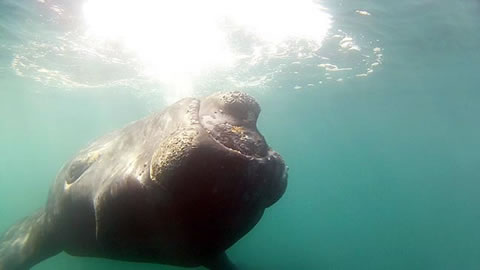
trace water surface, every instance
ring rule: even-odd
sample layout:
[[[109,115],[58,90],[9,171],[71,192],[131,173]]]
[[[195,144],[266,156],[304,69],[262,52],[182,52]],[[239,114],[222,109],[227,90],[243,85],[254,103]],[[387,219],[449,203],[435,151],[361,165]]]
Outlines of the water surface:
[[[125,1],[52,1],[0,0],[0,103],[0,231],[42,206],[58,169],[85,144],[99,136],[162,108],[184,96],[200,96],[220,90],[243,90],[256,97],[262,107],[259,128],[270,144],[284,156],[290,168],[289,186],[283,198],[266,212],[261,222],[245,237],[228,251],[232,258],[243,269],[477,269],[480,265],[480,171],[480,144],[478,74],[480,39],[480,2],[473,0],[456,2],[431,0],[391,2],[379,1],[285,1],[281,3],[247,1],[232,8],[222,2],[209,0],[201,4],[178,0],[177,4]],[[33,269],[180,269],[172,267],[73,257],[61,254],[38,265]]]

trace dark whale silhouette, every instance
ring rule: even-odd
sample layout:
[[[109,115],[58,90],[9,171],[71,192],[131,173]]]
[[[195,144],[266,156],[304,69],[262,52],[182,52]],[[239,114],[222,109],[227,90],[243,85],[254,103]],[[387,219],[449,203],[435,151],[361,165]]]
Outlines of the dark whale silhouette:
[[[256,123],[260,108],[256,101],[248,95],[240,92],[215,93],[202,99],[188,98],[180,100],[163,111],[132,123],[91,143],[61,169],[53,185],[45,208],[11,227],[0,239],[0,270],[13,270],[28,269],[41,261],[62,251],[75,256],[100,257],[128,261],[168,264],[189,267],[204,266],[210,269],[236,269],[224,252],[254,227],[261,217],[265,209],[277,201],[285,191],[287,183],[287,167],[279,154],[269,148],[264,138],[257,130]]]

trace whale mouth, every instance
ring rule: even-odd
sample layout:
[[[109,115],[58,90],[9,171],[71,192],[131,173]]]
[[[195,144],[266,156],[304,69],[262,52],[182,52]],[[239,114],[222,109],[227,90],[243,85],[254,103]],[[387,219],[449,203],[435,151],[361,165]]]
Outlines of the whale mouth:
[[[257,158],[267,157],[269,148],[264,138],[257,129],[256,124],[260,111],[260,107],[256,101],[250,96],[242,92],[234,91],[235,92],[217,93],[207,97],[201,101],[200,108],[198,115],[202,126],[214,141],[233,151],[249,156]]]

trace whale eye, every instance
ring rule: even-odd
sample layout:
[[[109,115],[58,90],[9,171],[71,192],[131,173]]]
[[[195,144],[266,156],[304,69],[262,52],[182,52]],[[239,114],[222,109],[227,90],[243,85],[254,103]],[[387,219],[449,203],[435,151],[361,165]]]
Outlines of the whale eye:
[[[69,184],[71,184],[78,180],[83,173],[97,160],[99,156],[99,152],[91,152],[84,156],[81,156],[78,158],[72,161],[70,165],[67,173],[66,182]]]

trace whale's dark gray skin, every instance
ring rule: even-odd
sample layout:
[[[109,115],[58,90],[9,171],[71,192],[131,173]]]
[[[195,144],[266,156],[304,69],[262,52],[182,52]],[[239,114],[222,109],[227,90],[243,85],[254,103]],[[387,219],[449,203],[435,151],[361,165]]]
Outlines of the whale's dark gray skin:
[[[265,209],[277,201],[285,191],[287,183],[287,167],[279,154],[269,148],[264,138],[257,130],[256,123],[260,108],[253,98],[241,92],[215,93],[202,99],[186,98],[157,113],[128,125],[91,143],[61,169],[51,189],[46,207],[10,228],[0,239],[0,270],[13,270],[28,269],[41,261],[62,251],[75,256],[100,257],[128,261],[168,264],[188,267],[201,266],[218,270],[236,269],[224,252],[254,227],[261,217]]]

